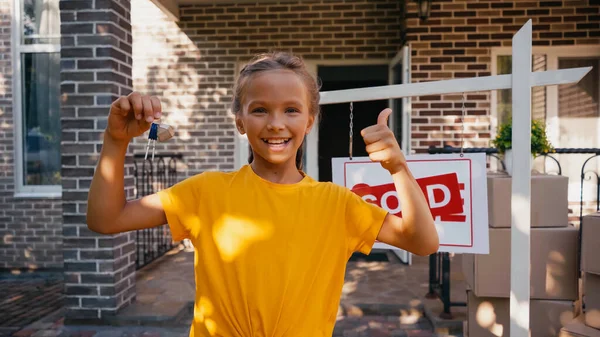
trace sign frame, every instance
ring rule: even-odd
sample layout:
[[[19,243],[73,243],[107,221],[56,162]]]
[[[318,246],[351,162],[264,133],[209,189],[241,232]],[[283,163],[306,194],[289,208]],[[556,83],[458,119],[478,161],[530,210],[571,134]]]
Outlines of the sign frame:
[[[468,233],[458,231],[456,225],[461,222],[445,221],[433,210],[432,213],[436,219],[436,228],[440,237],[440,252],[484,254],[489,254],[489,243],[487,193],[486,154],[480,153],[466,153],[462,154],[413,155],[405,156],[411,173],[417,180],[458,172],[457,166],[465,164],[457,184],[461,184],[465,187],[461,201],[469,203],[465,216],[467,221]],[[382,167],[380,163],[371,161],[369,157],[332,158],[332,182],[350,189],[361,184],[365,184],[377,188],[376,185],[387,185],[394,184],[391,175]],[[377,241],[374,248],[380,248],[397,249],[397,248]],[[364,195],[365,200],[374,198],[387,205],[385,200],[379,200],[376,195]],[[439,164],[444,162],[452,164],[453,168],[447,169]],[[367,177],[355,173],[360,171],[364,172],[368,170],[371,174]],[[445,237],[447,232],[455,236],[446,242]],[[393,210],[387,209],[390,213],[394,214]],[[433,161],[437,164],[429,166]],[[461,234],[467,234],[467,239]],[[447,231],[452,228],[455,232]],[[395,199],[397,194],[393,193]],[[460,235],[460,240],[456,237]]]

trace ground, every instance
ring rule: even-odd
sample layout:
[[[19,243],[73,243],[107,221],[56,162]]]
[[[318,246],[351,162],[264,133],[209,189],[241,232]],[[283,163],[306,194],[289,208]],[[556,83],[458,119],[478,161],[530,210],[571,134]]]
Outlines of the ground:
[[[139,271],[137,275],[137,299],[135,304],[122,311],[114,321],[102,326],[84,326],[64,325],[63,313],[60,308],[62,303],[62,282],[58,280],[27,279],[0,280],[3,291],[0,297],[0,336],[31,337],[114,337],[187,336],[193,313],[190,299],[194,295],[193,274],[193,255],[189,250],[175,249],[162,258]],[[409,266],[401,263],[391,251],[374,251],[368,259],[359,254],[348,263],[344,287],[333,337],[391,336],[398,337],[427,337],[442,336],[435,333],[434,324],[424,313],[425,295],[428,289],[428,269],[427,258],[413,257],[413,264]]]
[[[8,335],[19,330],[19,328],[30,324],[41,318],[54,312],[63,305],[63,301],[62,291],[63,289],[63,283],[61,279],[46,275],[46,277],[33,277],[25,275],[19,276],[15,276],[0,278],[0,336],[4,335]]]

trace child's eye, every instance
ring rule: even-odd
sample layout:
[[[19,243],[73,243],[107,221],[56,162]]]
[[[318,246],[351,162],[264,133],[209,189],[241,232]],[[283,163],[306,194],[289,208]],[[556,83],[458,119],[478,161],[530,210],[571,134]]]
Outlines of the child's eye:
[[[264,113],[267,111],[263,108],[256,108],[252,110],[252,113]]]
[[[289,108],[285,111],[288,113],[295,113],[299,112],[299,110],[295,108]]]

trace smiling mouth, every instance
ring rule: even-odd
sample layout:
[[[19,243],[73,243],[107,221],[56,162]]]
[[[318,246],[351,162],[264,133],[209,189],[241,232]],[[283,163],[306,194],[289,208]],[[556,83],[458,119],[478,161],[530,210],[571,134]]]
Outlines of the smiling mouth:
[[[292,139],[290,138],[286,138],[268,139],[264,139],[263,137],[262,141],[270,145],[277,145],[286,144]]]

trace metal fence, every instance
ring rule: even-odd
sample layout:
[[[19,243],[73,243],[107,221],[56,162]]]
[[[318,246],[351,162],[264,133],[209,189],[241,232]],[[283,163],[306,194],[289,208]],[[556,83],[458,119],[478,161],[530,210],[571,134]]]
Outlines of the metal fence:
[[[535,157],[535,161],[542,160],[537,158],[543,157],[544,161],[544,168],[551,166],[550,170],[544,173],[562,175],[563,171],[560,161],[556,157],[557,155],[584,154],[590,155],[584,161],[581,167],[580,174],[579,212],[578,219],[580,223],[585,214],[584,209],[585,202],[583,195],[586,182],[595,183],[595,211],[600,211],[600,173],[597,168],[593,169],[589,167],[597,160],[600,164],[600,149],[596,148],[557,148],[554,152],[541,154]],[[466,306],[466,302],[452,302],[450,296],[450,258],[449,253],[436,253],[429,256],[429,291],[427,295],[428,298],[440,298],[443,304],[444,309],[440,316],[447,319],[453,317],[450,308],[454,306]],[[505,165],[496,148],[463,148],[463,153],[485,153],[492,160],[496,160],[502,169],[505,170]],[[453,147],[444,147],[442,148],[432,147],[428,149],[429,154],[443,154],[460,153],[461,148]],[[593,211],[593,207],[588,204],[586,208],[589,211]],[[580,227],[579,240],[581,243],[581,229]],[[546,165],[548,159],[552,164]]]
[[[135,192],[136,199],[144,196],[149,195],[173,185],[177,182],[177,161],[182,159],[182,154],[154,154],[154,160],[144,160],[144,154],[134,154],[134,170]],[[139,269],[161,256],[175,246],[171,238],[170,231],[167,224],[158,227],[136,231],[136,268]]]

